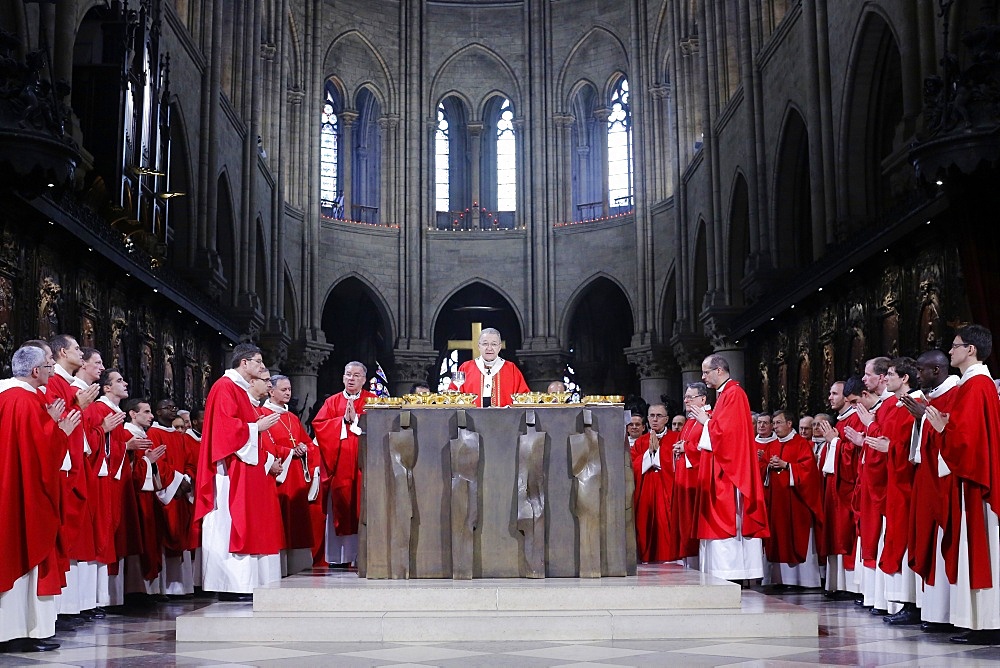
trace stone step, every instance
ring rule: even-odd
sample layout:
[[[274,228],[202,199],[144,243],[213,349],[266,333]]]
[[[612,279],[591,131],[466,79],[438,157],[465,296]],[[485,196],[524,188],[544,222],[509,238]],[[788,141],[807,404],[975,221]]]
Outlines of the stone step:
[[[644,566],[638,577],[587,579],[565,578],[527,579],[431,580],[368,580],[346,572],[318,571],[285,579],[275,585],[255,589],[253,608],[255,612],[294,612],[315,613],[338,612],[405,612],[500,611],[593,610],[734,609],[740,607],[740,589],[738,585],[674,565]]]
[[[249,642],[298,641],[369,642],[549,640],[579,641],[586,640],[786,637],[815,637],[818,632],[818,617],[816,613],[755,592],[745,592],[738,609],[500,610],[485,611],[273,612],[255,611],[250,603],[217,603],[177,618],[177,642],[241,641]]]

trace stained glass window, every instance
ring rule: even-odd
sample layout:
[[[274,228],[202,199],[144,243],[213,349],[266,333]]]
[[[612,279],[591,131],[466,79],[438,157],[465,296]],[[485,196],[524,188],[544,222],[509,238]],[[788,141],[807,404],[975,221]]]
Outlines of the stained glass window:
[[[449,123],[444,104],[439,102],[437,113],[437,126],[435,134],[435,183],[436,211],[443,212],[450,212],[450,173],[449,168],[450,150]]]
[[[618,83],[612,94],[610,107],[611,111],[608,121],[608,165],[609,205],[612,210],[620,208],[631,208],[633,191],[632,132],[632,124],[628,81],[623,77]]]
[[[322,211],[328,215],[334,215],[338,202],[338,189],[340,185],[338,180],[340,129],[336,100],[330,87],[326,87],[321,119],[320,168],[320,195]]]
[[[516,142],[513,123],[514,115],[509,99],[505,99],[502,104],[496,126],[497,190],[497,211],[516,211]]]

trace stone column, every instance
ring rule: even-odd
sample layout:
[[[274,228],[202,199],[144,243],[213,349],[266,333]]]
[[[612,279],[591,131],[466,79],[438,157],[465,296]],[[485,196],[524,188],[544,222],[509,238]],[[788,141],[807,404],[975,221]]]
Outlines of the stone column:
[[[322,341],[301,339],[293,343],[289,346],[287,362],[282,365],[282,370],[290,379],[293,390],[293,401],[297,405],[288,407],[298,414],[304,408],[309,412],[317,400],[317,383],[318,371],[321,365],[328,357],[333,350],[333,346]]]
[[[691,333],[674,335],[669,341],[675,358],[681,369],[681,381],[683,385],[701,380],[701,363],[706,356],[712,352],[712,348],[708,341],[705,337]]]
[[[481,143],[484,127],[482,123],[469,123],[467,127],[470,145],[471,179],[470,197],[473,205],[470,211],[469,225],[473,229],[480,229],[480,215],[478,207],[481,201]]]
[[[564,376],[564,370],[570,358],[568,353],[558,349],[542,350],[521,350],[517,351],[519,366],[529,386],[532,391],[544,392],[552,381],[562,381]]]
[[[600,157],[601,173],[601,188],[602,216],[606,217],[610,215],[609,186],[608,145],[608,121],[612,109],[604,107],[594,111],[594,116],[599,125],[598,140],[600,144],[598,148]]]
[[[647,403],[653,403],[660,402],[661,395],[666,395],[681,403],[682,395],[679,391],[679,384],[680,370],[669,349],[663,346],[645,345],[625,349],[626,358],[630,363],[635,365],[640,379],[640,394]]]
[[[394,369],[389,380],[392,386],[392,395],[398,397],[409,392],[413,384],[419,382],[428,382],[433,392],[437,390],[436,373],[430,378],[438,361],[438,354],[435,349],[394,349]]]
[[[573,148],[572,143],[572,127],[576,117],[570,114],[557,113],[553,115],[553,121],[556,128],[557,136],[556,152],[558,164],[557,180],[559,185],[556,192],[557,210],[556,214],[558,222],[568,222],[573,220],[572,173]]]
[[[344,110],[338,115],[341,127],[341,144],[338,156],[340,163],[340,171],[342,176],[344,217],[345,220],[353,220],[352,200],[353,180],[353,149],[354,145],[353,134],[353,126],[358,117],[358,113],[350,110]]]
[[[396,222],[394,208],[390,205],[395,188],[395,163],[393,159],[394,151],[395,131],[400,118],[396,115],[383,115],[378,121],[380,135],[381,155],[379,155],[381,180],[379,208],[379,222],[384,225]]]

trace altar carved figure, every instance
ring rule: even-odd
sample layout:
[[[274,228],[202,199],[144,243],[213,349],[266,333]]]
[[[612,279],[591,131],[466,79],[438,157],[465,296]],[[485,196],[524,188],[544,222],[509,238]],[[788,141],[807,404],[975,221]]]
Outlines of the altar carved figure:
[[[579,567],[579,578],[594,578],[601,577],[601,533],[600,529],[602,478],[602,471],[599,435],[592,427],[592,416],[590,410],[584,409],[584,432],[569,437],[570,460],[574,479],[574,496],[573,511],[577,521],[579,537],[578,547]]]
[[[475,531],[479,522],[479,487],[480,435],[467,428],[467,417],[465,411],[458,411],[458,437],[450,440],[451,486],[451,547],[453,579],[472,579],[473,575],[475,543]]]
[[[535,430],[535,411],[529,410],[526,417],[527,432],[518,438],[517,494],[517,510],[516,527],[522,538],[522,565],[525,570],[524,576],[531,578],[545,578],[545,485],[544,456],[546,433]]]
[[[390,577],[394,579],[408,579],[410,568],[410,540],[414,515],[413,484],[413,468],[416,463],[417,451],[414,430],[410,428],[410,411],[402,411],[400,415],[400,430],[392,432],[388,435],[389,461],[391,469],[389,473],[391,482],[389,487],[390,499]]]

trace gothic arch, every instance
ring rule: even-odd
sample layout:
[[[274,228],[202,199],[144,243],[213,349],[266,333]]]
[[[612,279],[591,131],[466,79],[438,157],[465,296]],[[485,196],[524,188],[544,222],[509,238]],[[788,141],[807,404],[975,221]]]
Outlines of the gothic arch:
[[[657,302],[659,306],[659,316],[655,322],[659,322],[659,341],[664,342],[669,341],[673,333],[674,325],[680,318],[676,279],[676,263],[672,262],[667,271],[667,278]]]
[[[841,207],[850,222],[874,222],[888,206],[890,197],[888,180],[882,169],[883,160],[901,147],[896,145],[898,125],[903,121],[902,63],[899,48],[899,40],[887,16],[875,7],[870,5],[860,18],[850,56],[848,72],[852,74],[845,85],[840,147],[840,181],[843,185]]]
[[[173,193],[181,192],[187,195],[167,201],[168,213],[168,244],[170,249],[171,263],[176,267],[186,267],[189,263],[189,249],[192,244],[191,234],[195,229],[192,224],[195,219],[195,191],[194,170],[189,151],[187,127],[182,108],[175,95],[169,103],[170,124],[169,179],[167,190]]]
[[[438,100],[444,97],[442,91],[446,85],[449,89],[458,81],[466,82],[463,88],[467,91],[470,102],[470,112],[478,113],[487,99],[499,90],[507,89],[513,91],[512,95],[508,96],[515,108],[521,108],[522,97],[516,74],[504,59],[494,51],[481,43],[472,43],[459,49],[447,57],[431,78],[429,99]],[[488,73],[494,75],[489,78],[484,76],[479,80],[474,78],[475,73]],[[470,121],[479,119],[479,115],[470,117]]]
[[[395,89],[390,70],[385,60],[374,45],[360,32],[356,30],[349,30],[335,37],[331,42],[323,58],[324,70],[328,79],[332,74],[340,72],[339,62],[352,62],[359,70],[371,72],[378,89],[385,90],[390,99],[395,99]],[[381,77],[375,75],[380,73]]]
[[[270,313],[270,273],[269,268],[271,264],[266,241],[267,237],[265,233],[263,221],[259,215],[254,226],[255,232],[255,252],[256,258],[254,275],[252,279],[254,283],[253,288],[262,305],[263,312]]]
[[[236,209],[234,202],[227,169],[223,168],[218,177],[216,219],[216,234],[215,247],[221,262],[223,275],[227,283],[228,304],[235,304],[238,288],[238,261],[237,252],[239,239],[235,213]]]
[[[576,381],[587,394],[635,394],[638,390],[638,380],[625,355],[625,349],[630,346],[635,329],[633,308],[627,292],[622,285],[609,276],[600,273],[584,282],[571,300],[563,328],[564,346],[572,352],[571,365],[574,369]]]
[[[774,231],[772,255],[777,269],[793,270],[808,266],[812,261],[812,214],[808,132],[802,115],[798,109],[790,104],[784,118],[775,164],[772,207],[774,222]]]
[[[695,236],[693,261],[691,269],[691,305],[690,322],[692,326],[696,323],[701,312],[709,289],[708,274],[709,263],[707,249],[707,225],[704,218],[699,217],[696,227]]]
[[[372,296],[372,300],[386,324],[391,335],[396,329],[393,319],[393,312],[384,298],[383,293],[370,278],[357,271],[352,271],[338,277],[330,286],[324,295],[322,301],[324,305],[328,303],[335,291],[348,281],[356,281]]]
[[[615,88],[621,80],[628,80],[627,74],[622,70],[615,70],[607,79],[604,86],[602,101],[604,105],[609,106],[611,98]]]
[[[612,70],[629,71],[629,61],[626,48],[620,38],[604,27],[596,26],[589,30],[573,45],[559,70],[555,90],[560,92],[560,98],[569,99],[569,93],[566,82],[597,78],[592,75],[599,69],[603,71]]]
[[[728,288],[729,304],[733,306],[744,306],[745,300],[742,285],[750,252],[749,207],[749,192],[747,182],[742,172],[738,170],[731,190],[728,219],[729,229],[726,239],[727,244]]]
[[[629,311],[634,314],[635,309],[630,292],[619,279],[603,271],[598,271],[581,280],[576,288],[566,301],[563,310],[559,317],[559,341],[564,342],[569,341],[572,317],[586,293],[596,281],[603,280],[610,282],[624,295]],[[635,324],[634,315],[630,321],[634,329]]]
[[[456,286],[438,300],[438,305],[430,319],[430,334],[433,336],[436,323],[440,320],[448,302],[461,292],[471,286],[479,285],[497,294],[510,307],[519,330],[523,332],[525,327],[521,309],[518,304],[505,289],[490,280],[481,277],[477,277],[465,283]]]
[[[302,50],[301,39],[295,17],[290,5],[287,12],[287,19],[288,33],[285,41],[291,48],[285,50],[285,59],[288,64],[287,76],[288,82],[288,88],[293,89],[304,90],[305,84],[302,74]]]
[[[284,318],[287,332],[293,337],[298,336],[299,326],[299,314],[298,297],[295,290],[296,286],[290,270],[286,262],[283,269],[284,273],[283,290],[284,290],[282,316]]]

